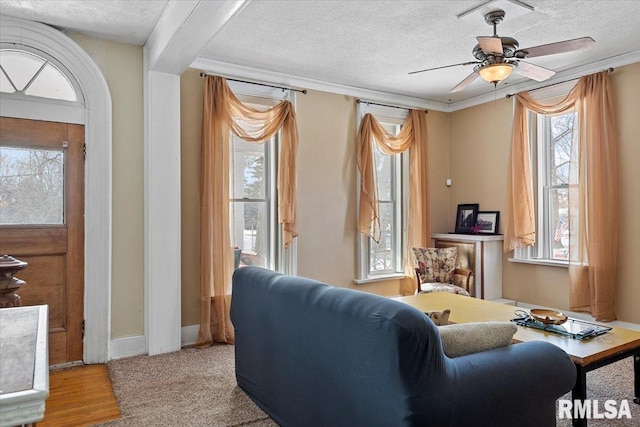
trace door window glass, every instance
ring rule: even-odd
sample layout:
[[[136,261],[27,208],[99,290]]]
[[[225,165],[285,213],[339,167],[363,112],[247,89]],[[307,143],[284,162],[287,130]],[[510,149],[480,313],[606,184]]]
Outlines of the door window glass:
[[[64,154],[63,150],[19,148],[2,146],[0,150],[0,225],[38,224],[64,224]]]

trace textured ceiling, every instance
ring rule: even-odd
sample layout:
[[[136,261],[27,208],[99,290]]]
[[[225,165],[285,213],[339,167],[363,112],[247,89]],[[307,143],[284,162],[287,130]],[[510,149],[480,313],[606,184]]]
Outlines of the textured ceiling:
[[[447,103],[494,92],[493,85],[478,79],[461,92],[449,94],[450,89],[472,72],[472,66],[462,66],[412,75],[407,72],[475,60],[470,52],[476,43],[475,36],[491,36],[492,28],[484,22],[482,11],[473,12],[460,19],[456,15],[484,4],[483,10],[504,8],[508,15],[498,27],[498,35],[517,38],[521,48],[586,36],[596,39],[595,47],[587,50],[529,59],[529,62],[563,73],[577,67],[640,51],[640,0],[577,1],[573,0],[525,0],[536,10],[530,11],[507,0],[396,1],[296,1],[252,0],[229,21],[202,50],[200,57],[277,74]],[[64,1],[0,0],[0,13],[47,23],[59,27],[127,43],[144,44],[167,4],[167,0],[119,1]],[[507,87],[529,80],[514,73],[500,85]]]
[[[478,35],[492,35],[492,27],[485,23],[482,13],[476,11],[463,20],[455,16],[486,1],[462,1],[342,1],[286,2],[254,1],[217,34],[201,56],[225,62],[352,86],[444,102],[454,101],[492,91],[493,85],[478,79],[460,93],[448,94],[450,89],[472,72],[473,66],[464,66],[412,75],[406,74],[411,71],[476,60],[471,53]],[[640,49],[640,1],[530,1],[535,10],[511,18],[508,10],[504,22],[498,25],[498,35],[517,38],[522,48],[587,36],[596,39],[595,47],[587,50],[531,59],[531,63],[559,71]],[[512,84],[529,80],[514,73],[505,82]],[[489,9],[500,3],[494,2]]]
[[[0,0],[0,13],[21,18],[45,23],[63,29],[68,29],[94,36],[125,43],[144,45],[167,5],[168,0],[140,0],[136,1],[118,0]]]

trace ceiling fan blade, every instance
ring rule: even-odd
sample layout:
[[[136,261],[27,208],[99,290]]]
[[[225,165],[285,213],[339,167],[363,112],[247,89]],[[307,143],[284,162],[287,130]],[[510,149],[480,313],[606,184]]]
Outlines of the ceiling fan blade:
[[[524,61],[518,61],[518,64],[514,71],[519,74],[534,80],[539,81],[543,81],[548,79],[555,75],[555,71],[550,70]]]
[[[530,58],[574,51],[588,48],[593,46],[596,42],[590,37],[579,38],[558,42],[522,49],[520,50],[527,52],[526,58]]]
[[[457,85],[452,89],[448,92],[452,93],[457,92],[463,89],[469,84],[475,80],[480,75],[475,71],[474,71]]]
[[[502,55],[503,53],[502,41],[499,37],[481,36],[476,37],[476,38],[482,50],[485,54],[489,54]]]
[[[449,65],[432,68],[415,71],[410,72],[407,74],[415,74],[430,71],[441,69],[458,66],[463,66],[481,63],[478,61],[470,61],[472,62],[468,62],[462,63]]]

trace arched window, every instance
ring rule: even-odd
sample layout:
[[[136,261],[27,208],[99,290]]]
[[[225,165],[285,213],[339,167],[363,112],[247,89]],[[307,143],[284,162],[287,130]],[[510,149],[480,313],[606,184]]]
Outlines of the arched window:
[[[78,95],[80,92],[55,61],[51,58],[46,58],[41,55],[13,48],[1,48],[0,53],[0,92],[22,96],[30,96],[75,102],[81,102]]]

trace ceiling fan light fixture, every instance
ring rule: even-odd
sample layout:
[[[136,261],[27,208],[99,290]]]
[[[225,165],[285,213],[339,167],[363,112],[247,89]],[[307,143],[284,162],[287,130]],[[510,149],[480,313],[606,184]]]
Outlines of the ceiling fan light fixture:
[[[511,74],[513,70],[513,65],[505,62],[505,63],[490,64],[480,68],[478,72],[483,79],[488,82],[496,84],[507,78]]]

